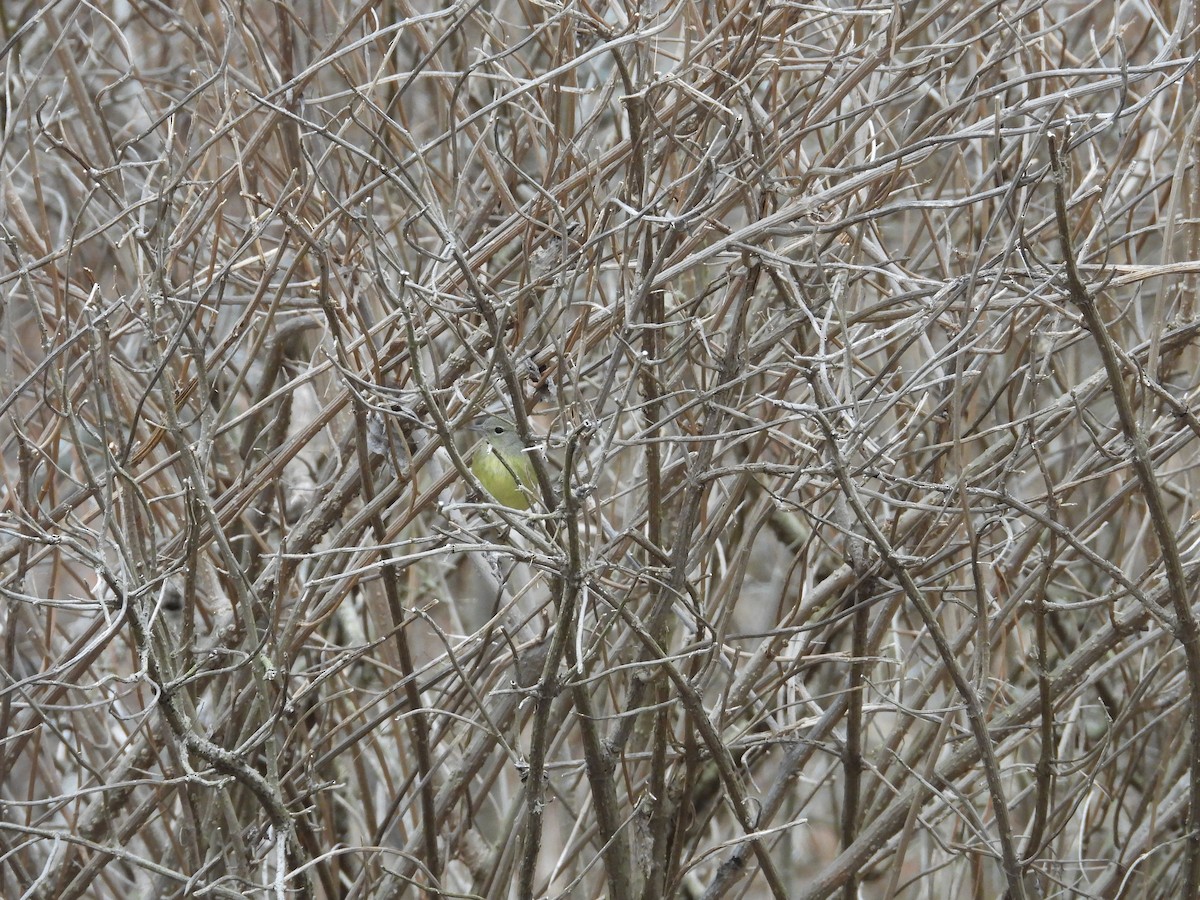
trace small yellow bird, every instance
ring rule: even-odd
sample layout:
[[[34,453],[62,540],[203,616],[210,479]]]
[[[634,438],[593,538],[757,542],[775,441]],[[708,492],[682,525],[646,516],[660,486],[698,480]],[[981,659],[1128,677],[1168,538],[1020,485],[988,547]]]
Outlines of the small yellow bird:
[[[472,471],[483,487],[497,502],[514,509],[524,510],[530,508],[530,496],[522,488],[533,491],[538,484],[532,463],[512,424],[500,417],[488,415],[470,428],[483,433],[483,439],[474,452],[471,465]]]

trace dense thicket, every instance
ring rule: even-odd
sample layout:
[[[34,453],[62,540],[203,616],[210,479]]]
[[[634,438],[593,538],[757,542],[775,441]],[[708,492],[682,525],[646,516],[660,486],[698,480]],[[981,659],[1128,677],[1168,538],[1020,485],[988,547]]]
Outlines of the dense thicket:
[[[1200,885],[1200,652],[1193,606],[1200,567],[1198,364],[1200,237],[1198,22],[1191,3],[717,2],[79,2],[4,4],[0,171],[0,895],[7,897],[856,897],[1185,897]],[[470,422],[489,411],[513,421],[539,476],[528,512],[494,504],[470,474]]]

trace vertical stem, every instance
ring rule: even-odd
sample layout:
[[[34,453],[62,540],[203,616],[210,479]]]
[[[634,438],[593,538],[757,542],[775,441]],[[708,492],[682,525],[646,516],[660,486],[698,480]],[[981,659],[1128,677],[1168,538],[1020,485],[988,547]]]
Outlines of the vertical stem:
[[[851,657],[847,686],[848,702],[845,746],[843,752],[844,783],[841,834],[843,850],[848,848],[856,838],[860,808],[861,779],[864,766],[862,741],[863,723],[863,689],[865,680],[870,598],[874,579],[863,579],[860,574],[860,581],[853,594],[854,612],[852,626]],[[843,896],[848,900],[856,900],[858,893],[858,878],[852,876],[843,887]]]
[[[1000,776],[999,767],[979,697],[956,658],[954,650],[928,601],[900,556],[892,546],[869,510],[864,505],[839,448],[835,432],[823,410],[835,405],[820,378],[812,374],[809,381],[819,402],[816,417],[825,436],[835,474],[843,492],[861,526],[865,529],[887,567],[900,583],[908,599],[917,610],[962,700],[976,745],[980,754],[992,803],[1001,855],[1002,868],[1012,900],[1024,900],[1026,894],[1014,845],[1007,802]]]
[[[1183,649],[1187,674],[1189,719],[1191,727],[1189,754],[1190,785],[1189,810],[1186,828],[1186,857],[1183,896],[1200,896],[1200,632],[1189,602],[1189,590],[1179,549],[1158,482],[1145,438],[1138,426],[1130,395],[1125,385],[1121,361],[1115,344],[1093,298],[1082,281],[1077,268],[1067,215],[1065,167],[1055,137],[1050,135],[1049,143],[1057,224],[1063,251],[1068,295],[1081,313],[1102,357],[1122,429],[1130,447],[1132,465],[1139,482],[1166,571],[1171,607],[1175,613],[1174,635]]]

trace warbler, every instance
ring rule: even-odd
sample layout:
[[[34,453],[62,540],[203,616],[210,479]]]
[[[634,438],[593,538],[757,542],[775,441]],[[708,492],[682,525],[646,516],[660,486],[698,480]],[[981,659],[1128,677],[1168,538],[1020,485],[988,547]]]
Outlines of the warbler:
[[[521,489],[533,490],[537,483],[533,465],[512,424],[499,416],[487,415],[470,428],[483,434],[483,438],[473,454],[471,467],[472,471],[483,487],[497,502],[514,509],[524,510],[530,508],[530,495]]]

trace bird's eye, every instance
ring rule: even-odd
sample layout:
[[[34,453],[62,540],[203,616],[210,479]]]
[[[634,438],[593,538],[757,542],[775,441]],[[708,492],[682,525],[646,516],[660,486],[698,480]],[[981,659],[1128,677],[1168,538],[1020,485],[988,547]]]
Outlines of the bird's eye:
[[[504,430],[502,426],[496,425],[498,426],[494,426],[493,430],[496,435],[502,435]]]

